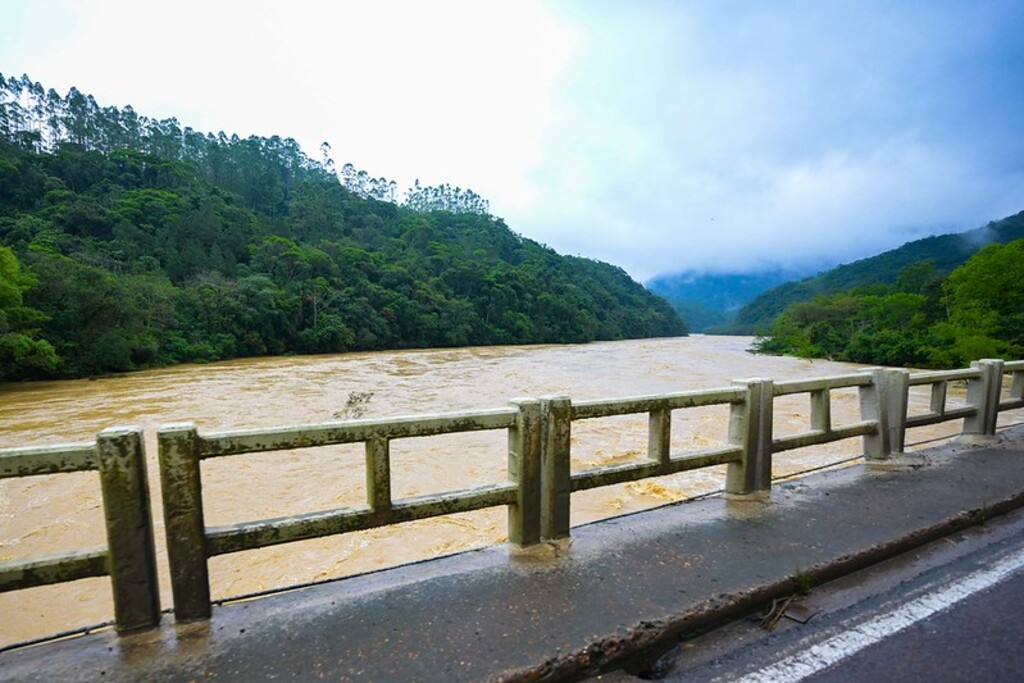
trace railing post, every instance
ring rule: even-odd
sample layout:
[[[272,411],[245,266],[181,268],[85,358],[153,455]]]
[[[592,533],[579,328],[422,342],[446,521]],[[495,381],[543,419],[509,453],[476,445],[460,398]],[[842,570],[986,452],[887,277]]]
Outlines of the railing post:
[[[900,454],[904,452],[909,393],[909,373],[905,370],[886,368],[872,368],[864,371],[871,374],[871,384],[859,389],[861,419],[875,421],[877,425],[876,433],[865,435],[863,439],[864,456],[867,461],[876,461],[887,460],[894,454]]]
[[[367,503],[375,513],[383,513],[388,511],[392,508],[391,489],[390,454],[389,441],[385,438],[369,438],[365,443]]]
[[[570,534],[571,468],[571,400],[566,396],[546,397],[541,400],[543,428],[541,508],[541,536],[549,540],[568,538]]]
[[[210,594],[200,474],[199,436],[195,424],[185,423],[163,426],[158,432],[158,444],[167,546],[174,602],[175,620],[182,621],[205,619],[211,615]]]
[[[728,464],[725,490],[727,496],[744,496],[771,491],[773,426],[772,422],[774,393],[773,380],[761,379],[734,380],[731,385],[744,387],[746,391],[743,402],[731,404],[729,434],[730,443],[742,446],[742,461]]]
[[[541,517],[541,459],[542,437],[541,404],[538,399],[519,399],[511,402],[518,410],[517,425],[509,430],[508,471],[511,478],[518,484],[516,504],[508,507],[508,533],[510,542],[521,547],[540,543]]]
[[[829,388],[810,392],[810,425],[812,430],[828,433],[832,430],[831,411],[831,397]]]
[[[106,428],[97,437],[99,469],[109,553],[109,571],[111,578],[117,632],[122,632],[155,627],[160,622],[160,607],[153,528],[142,431],[135,427]]]
[[[980,370],[980,378],[968,380],[967,403],[976,409],[976,415],[964,419],[963,436],[987,438],[995,436],[998,417],[1002,378],[1003,361],[998,359],[984,359],[979,361],[972,362],[971,367]]]
[[[671,424],[671,411],[667,409],[657,409],[649,412],[648,429],[648,459],[666,467],[670,464]]]
[[[940,381],[931,385],[929,406],[929,411],[937,415],[944,415],[946,408],[948,384],[946,381]]]

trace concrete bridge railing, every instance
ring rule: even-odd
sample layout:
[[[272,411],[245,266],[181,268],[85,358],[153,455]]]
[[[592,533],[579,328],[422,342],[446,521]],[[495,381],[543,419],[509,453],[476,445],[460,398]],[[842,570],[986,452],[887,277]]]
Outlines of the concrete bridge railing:
[[[207,559],[212,556],[501,505],[508,506],[508,539],[519,546],[540,542],[539,498],[540,494],[540,401],[525,399],[514,403],[512,408],[443,415],[350,422],[200,435],[192,424],[166,426],[158,431],[158,440],[167,542],[176,620],[206,619],[211,610]],[[200,461],[209,458],[362,442],[365,446],[367,505],[214,528],[204,527]],[[391,494],[390,441],[397,439],[474,431],[502,429],[508,431],[508,483],[394,501]]]
[[[202,434],[191,424],[167,425],[158,431],[160,475],[175,616],[178,621],[208,618],[211,608],[207,560],[218,555],[488,507],[507,506],[509,541],[522,547],[569,536],[572,492],[718,465],[727,465],[725,495],[740,498],[765,496],[771,487],[773,454],[860,436],[868,462],[884,462],[904,451],[907,429],[946,421],[963,420],[962,436],[971,440],[994,439],[999,411],[1024,408],[1024,361],[981,360],[962,370],[916,373],[880,367],[842,376],[778,382],[767,379],[736,380],[730,387],[652,396],[575,402],[564,396],[516,400],[507,408],[461,413]],[[0,565],[0,592],[106,574],[111,575],[118,631],[156,626],[160,616],[151,515],[141,431],[131,428],[102,431],[94,444],[0,450],[0,479],[94,469],[100,471],[109,547]],[[217,527],[206,527],[200,464],[206,459],[350,443],[364,444],[367,497],[365,505]],[[505,430],[508,435],[508,482],[394,501],[391,492],[390,444],[393,440],[483,430]],[[571,436],[574,422],[631,414],[648,415],[647,454],[645,460],[573,472],[571,466]],[[674,456],[671,452],[673,411],[727,404],[730,412],[727,445]],[[773,436],[774,399],[805,394],[811,402],[808,429],[782,438]],[[832,391],[853,388],[859,392],[860,421],[838,426],[832,422]],[[930,386],[929,412],[908,415],[910,387]],[[966,404],[950,407],[947,388],[951,382],[967,382]],[[1002,390],[1006,374],[1012,379],[1005,399]]]
[[[0,479],[95,470],[99,473],[107,537],[107,547],[85,549],[28,561],[0,564],[0,592],[22,589],[93,577],[111,576],[116,625],[120,632],[154,627],[160,622],[160,607],[145,455],[141,431],[135,428],[113,428],[102,431],[93,443],[69,444],[47,447],[10,449],[0,450]]]

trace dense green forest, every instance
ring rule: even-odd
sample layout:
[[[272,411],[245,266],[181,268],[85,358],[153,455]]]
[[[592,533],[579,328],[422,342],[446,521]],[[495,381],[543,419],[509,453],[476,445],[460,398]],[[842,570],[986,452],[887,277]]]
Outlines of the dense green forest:
[[[864,285],[846,292],[818,296],[809,301],[793,303],[773,322],[768,334],[757,341],[755,349],[764,353],[788,354],[880,365],[943,368],[961,367],[978,358],[1021,358],[1024,354],[1024,238],[1005,244],[989,244],[943,279],[930,259],[904,266],[893,284]]]
[[[584,258],[563,256],[510,230],[501,219],[489,215],[487,201],[469,189],[414,184],[399,203],[397,183],[345,165],[337,171],[326,143],[314,161],[291,139],[202,134],[171,119],[151,120],[130,108],[103,107],[73,88],[65,97],[30,80],[0,76],[0,379],[89,376],[181,362],[273,354],[470,345],[589,341],[686,334],[685,325],[665,301],[647,291],[618,267]]]
[[[946,276],[986,245],[994,243],[1006,243],[1024,237],[1024,211],[1014,215],[967,232],[934,236],[907,243],[896,249],[840,266],[810,278],[786,283],[758,295],[738,311],[734,321],[722,332],[732,334],[751,334],[763,332],[779,314],[795,303],[810,300],[817,296],[841,293],[856,288],[880,284],[894,286],[904,267],[930,260],[936,276]]]

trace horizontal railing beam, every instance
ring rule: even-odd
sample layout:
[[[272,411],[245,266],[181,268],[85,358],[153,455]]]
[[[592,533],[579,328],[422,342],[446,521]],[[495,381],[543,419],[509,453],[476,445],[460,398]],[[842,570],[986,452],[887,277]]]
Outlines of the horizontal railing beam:
[[[570,489],[574,492],[629,482],[657,476],[665,476],[681,472],[738,462],[742,455],[742,449],[735,446],[726,446],[719,449],[704,451],[699,453],[671,458],[667,464],[651,461],[642,461],[613,465],[572,474]]]
[[[406,417],[317,424],[285,428],[221,432],[200,435],[201,458],[208,458],[248,453],[287,450],[363,442],[375,439],[392,439],[421,437],[463,432],[505,429],[515,427],[517,410],[504,408],[491,410],[420,417]]]
[[[773,396],[781,396],[827,390],[867,386],[871,384],[872,379],[870,375],[864,374],[852,374],[839,376],[825,377],[803,380],[790,380],[773,383]]]
[[[906,425],[909,428],[914,428],[971,417],[977,414],[977,408],[973,406],[963,406],[965,407],[952,408],[946,409],[944,413],[931,413],[911,416],[907,416]]]
[[[273,519],[206,528],[207,554],[213,556],[378,527],[410,521],[516,503],[517,488],[514,482],[442,494],[429,495],[394,501],[390,509],[376,512],[365,506],[342,508]]]
[[[698,453],[675,457],[671,458],[666,468],[667,474],[671,474],[698,469],[737,462],[742,458],[742,449],[737,446],[724,446],[717,449],[711,449]]]
[[[594,469],[572,475],[570,489],[575,492],[635,481],[661,475],[661,467],[660,463],[648,461],[638,461],[640,462],[625,463]]]
[[[98,468],[99,458],[94,444],[86,443],[82,444],[67,444],[52,446],[0,449],[0,479],[94,470]]]
[[[773,452],[780,452],[805,447],[830,443],[853,437],[871,435],[877,433],[878,427],[876,421],[865,421],[839,427],[828,431],[820,430],[813,430],[794,435],[773,439]]]
[[[571,420],[577,420],[610,417],[622,415],[646,413],[659,410],[673,410],[706,406],[731,404],[743,400],[744,394],[741,389],[729,388],[716,389],[663,395],[572,402]]]
[[[20,562],[0,564],[0,592],[4,592],[108,575],[108,553],[103,547],[76,551],[60,555]]]
[[[909,374],[909,383],[912,387],[940,382],[959,381],[977,379],[981,376],[979,369],[970,368],[966,369],[939,371],[933,371]]]

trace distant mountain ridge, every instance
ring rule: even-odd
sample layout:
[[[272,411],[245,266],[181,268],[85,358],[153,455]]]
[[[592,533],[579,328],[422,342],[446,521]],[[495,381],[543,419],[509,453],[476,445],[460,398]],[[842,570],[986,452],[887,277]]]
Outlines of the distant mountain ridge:
[[[701,273],[693,270],[658,276],[645,283],[647,289],[665,298],[682,317],[692,331],[701,332],[727,323],[735,311],[760,293],[780,284],[810,274],[806,271],[774,269],[755,273]]]
[[[685,271],[677,274],[657,276],[644,285],[650,290],[670,300],[688,300],[697,301],[711,309],[724,312],[737,310],[754,297],[770,288],[808,274],[803,272],[776,269],[767,271],[751,273],[699,273],[695,271]]]
[[[923,261],[931,261],[936,276],[946,276],[986,245],[994,243],[1005,243],[1024,237],[1024,211],[969,231],[928,237],[910,242],[881,254],[842,265],[809,278],[785,283],[763,292],[741,307],[732,322],[718,331],[730,334],[754,334],[765,327],[791,304],[821,295],[877,284],[893,284],[904,267]]]

